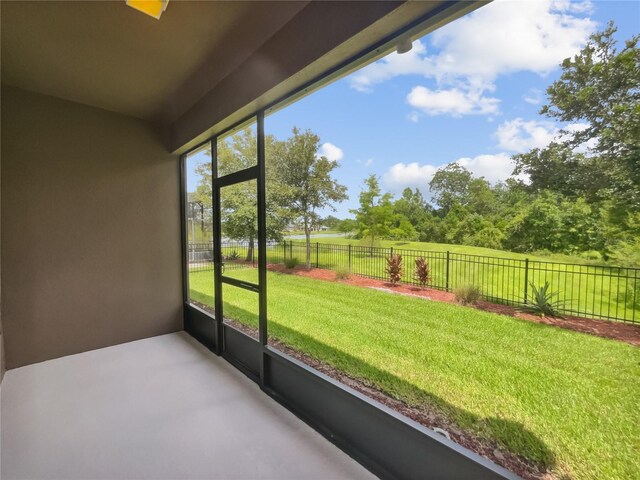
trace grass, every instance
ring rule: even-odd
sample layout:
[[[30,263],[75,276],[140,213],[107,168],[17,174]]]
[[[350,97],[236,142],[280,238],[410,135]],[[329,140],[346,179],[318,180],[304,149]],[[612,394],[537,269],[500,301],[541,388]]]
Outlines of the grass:
[[[610,479],[640,478],[640,467],[637,454],[640,417],[637,401],[640,396],[640,354],[637,348],[618,342],[458,306],[407,297],[341,284],[269,272],[269,335],[413,405],[428,404],[444,412],[460,426],[497,442],[509,450],[569,478]],[[257,327],[257,294],[226,285],[224,293],[225,315],[252,326]],[[204,304],[213,304],[211,272],[197,272],[190,275],[192,298]],[[246,281],[253,273],[247,270],[236,270],[228,274]]]
[[[337,230],[332,229],[329,229],[325,230],[315,230],[311,232],[311,237],[318,235],[335,234],[342,233]],[[283,232],[283,233],[285,237],[291,235],[303,235],[305,234],[304,230],[290,230]]]
[[[311,265],[332,270],[347,269],[354,274],[376,278],[385,278],[385,259],[393,248],[395,253],[402,253],[404,261],[403,282],[413,283],[414,259],[423,254],[429,263],[432,278],[430,285],[443,290],[447,284],[447,271],[449,271],[449,286],[451,290],[462,285],[477,285],[481,287],[483,297],[487,300],[514,305],[522,305],[526,289],[529,301],[531,293],[530,281],[540,288],[548,281],[552,290],[558,292],[558,300],[564,304],[560,314],[615,320],[640,322],[640,270],[590,264],[582,258],[569,259],[565,256],[545,257],[477,247],[433,243],[384,241],[380,243],[380,247],[372,257],[370,249],[361,241],[343,238],[329,237],[311,240]],[[282,245],[269,247],[267,254],[269,263],[283,263],[283,257],[296,256],[303,264],[306,254],[305,241],[295,240]],[[235,250],[244,258],[247,247],[225,247],[224,252]],[[447,270],[446,251],[452,252]],[[525,273],[525,259],[529,260],[528,274]],[[569,260],[576,263],[565,263]]]
[[[548,264],[552,259],[478,247],[414,242],[383,242],[376,255],[372,256],[370,250],[359,241],[340,238],[324,238],[318,240],[319,248],[312,242],[312,266],[333,269],[349,266],[354,274],[384,278],[385,260],[393,247],[395,253],[401,253],[404,258],[404,282],[413,282],[414,259],[423,252],[430,265],[432,277],[431,285],[444,289],[446,283],[446,251],[453,253],[449,266],[449,287],[453,289],[462,285],[479,285],[486,299],[519,305],[524,299],[525,285],[530,295],[529,281],[540,287],[548,280],[552,290],[556,291],[565,308],[562,314],[623,320],[640,321],[640,270],[605,267],[585,264],[583,259],[574,264]],[[304,241],[295,241],[287,244],[287,254],[303,259],[305,252]],[[275,249],[269,252],[274,261],[282,262],[283,251]],[[526,279],[524,258],[529,258],[529,273]],[[349,248],[351,248],[351,265],[349,265]],[[636,289],[634,305],[634,284]]]
[[[562,254],[553,254],[543,255],[532,253],[520,253],[503,250],[472,246],[438,243],[411,241],[382,240],[376,242],[376,247],[388,248],[392,247],[396,249],[417,250],[437,252],[447,252],[474,255],[503,257],[501,258],[523,260],[527,258],[538,261],[554,261],[568,263],[584,264],[595,263],[581,257]],[[348,244],[367,247],[371,244],[366,240],[341,237],[329,237],[318,240],[322,243],[328,243],[340,245],[348,245]]]

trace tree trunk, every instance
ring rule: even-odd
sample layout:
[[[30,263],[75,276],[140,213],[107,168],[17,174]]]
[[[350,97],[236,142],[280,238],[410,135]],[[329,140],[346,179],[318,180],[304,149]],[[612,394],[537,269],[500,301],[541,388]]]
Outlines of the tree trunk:
[[[249,240],[248,248],[247,252],[246,261],[249,262],[253,263],[254,249],[254,239],[252,236]]]
[[[305,220],[304,224],[304,228],[306,240],[306,268],[308,271],[311,267],[311,261],[310,232],[310,228],[307,220]]]

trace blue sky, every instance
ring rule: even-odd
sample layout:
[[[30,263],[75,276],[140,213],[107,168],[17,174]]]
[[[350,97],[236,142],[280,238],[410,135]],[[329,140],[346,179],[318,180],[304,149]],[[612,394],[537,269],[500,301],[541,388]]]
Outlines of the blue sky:
[[[494,2],[414,42],[412,51],[402,55],[394,53],[313,93],[266,118],[265,131],[281,139],[289,135],[293,126],[311,130],[320,136],[323,154],[339,163],[334,176],[349,188],[350,199],[337,206],[337,216],[345,218],[351,208],[356,208],[362,180],[371,173],[380,176],[382,188],[397,194],[405,187],[418,187],[428,197],[428,182],[438,167],[456,161],[492,182],[506,179],[512,171],[510,155],[548,144],[560,127],[581,128],[579,124],[566,126],[555,124],[537,113],[544,101],[545,88],[559,75],[558,63],[576,53],[585,42],[589,34],[603,28],[610,19],[618,26],[618,39],[622,41],[640,32],[640,1],[576,1],[560,0],[512,1]]]

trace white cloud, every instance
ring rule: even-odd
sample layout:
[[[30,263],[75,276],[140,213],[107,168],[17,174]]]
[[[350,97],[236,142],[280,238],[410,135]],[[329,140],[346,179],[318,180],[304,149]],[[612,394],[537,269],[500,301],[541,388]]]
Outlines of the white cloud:
[[[368,167],[372,165],[374,161],[374,159],[373,158],[369,158],[365,160],[359,160],[361,159],[356,160],[356,163],[363,165],[364,167]]]
[[[577,122],[578,123],[569,124],[563,127],[563,132],[559,132],[558,139],[561,141],[565,141],[570,138],[570,134],[582,131],[589,128],[590,124]],[[589,154],[597,145],[598,143],[598,138],[592,138],[574,148],[575,153]]]
[[[542,103],[543,99],[543,93],[540,89],[532,88],[522,97],[524,101],[530,104],[535,105]]]
[[[325,156],[328,160],[333,161],[339,161],[344,157],[344,153],[342,149],[328,142],[321,145],[320,150],[320,155]]]
[[[556,7],[570,12],[581,13],[592,13],[594,9],[594,6],[591,0],[585,0],[578,2],[570,0],[553,0]]]
[[[428,184],[439,167],[431,165],[420,165],[416,162],[407,164],[403,163],[397,163],[390,168],[383,176],[383,181],[386,188],[393,193],[400,193],[403,189],[408,187],[413,188],[418,188],[423,192],[428,191]]]
[[[500,125],[494,134],[494,136],[498,141],[497,147],[502,150],[517,153],[523,153],[535,148],[543,148],[549,145],[552,141],[561,142],[565,141],[571,138],[571,134],[577,132],[584,130],[590,126],[586,123],[576,123],[568,124],[561,128],[556,124],[546,121],[536,121],[538,120],[525,121],[521,118],[517,118],[512,120],[506,121]],[[597,139],[591,139],[573,149],[578,153],[588,154],[597,144]]]
[[[546,121],[524,121],[521,117],[504,122],[499,126],[494,135],[498,141],[498,148],[512,152],[522,153],[528,151],[533,148],[542,148],[547,146],[558,134],[558,130],[554,124]]]
[[[411,122],[416,123],[419,121],[420,117],[420,113],[416,111],[413,111],[409,113],[407,117]]]
[[[350,85],[358,91],[368,93],[372,91],[373,85],[380,83],[400,75],[422,75],[429,76],[428,67],[426,63],[426,47],[419,39],[413,43],[412,50],[404,54],[392,53],[380,60],[363,68],[350,77]]]
[[[429,164],[421,165],[414,161],[413,163],[396,163],[382,177],[387,190],[393,193],[400,193],[405,188],[419,188],[425,195],[429,194],[429,183],[438,169],[446,165],[437,166]],[[459,158],[455,162],[469,170],[476,177],[483,177],[492,184],[505,180],[511,176],[515,165],[508,153],[502,152],[495,154],[485,154],[472,157]],[[526,177],[519,176],[518,177],[526,181]]]
[[[402,55],[394,53],[368,66],[351,76],[350,85],[361,92],[370,92],[375,85],[400,75],[419,75],[436,81],[440,91],[459,92],[493,106],[484,109],[484,113],[493,114],[497,108],[496,98],[484,97],[484,93],[495,91],[495,80],[499,75],[528,70],[543,76],[559,66],[562,60],[577,53],[596,26],[596,22],[583,16],[592,10],[591,1],[573,2],[565,0],[508,1],[497,0],[435,31],[430,37],[433,44],[439,52],[429,56],[425,43],[419,40],[415,41],[412,51]],[[462,114],[483,112],[482,108],[472,108],[462,113],[458,110],[440,112]]]
[[[576,15],[588,11],[581,2],[570,2],[562,0],[510,1],[493,2],[462,18],[447,25],[433,33],[433,44],[442,50],[439,54],[429,60],[435,68],[435,74],[441,78],[462,76],[473,78],[476,82],[492,82],[498,75],[520,71],[530,71],[540,74],[545,74],[556,68],[563,59],[577,53],[597,24],[593,20]]]
[[[578,123],[569,124],[562,128],[570,133],[580,132],[589,128],[590,124],[586,123],[576,122]]]
[[[455,162],[472,172],[475,177],[483,177],[489,182],[493,184],[505,180],[510,177],[515,166],[509,154],[503,152],[496,154],[485,154],[476,156],[472,158],[468,157],[462,157]]]
[[[498,112],[498,108],[499,100],[496,98],[484,97],[477,91],[463,91],[456,88],[445,90],[431,90],[422,86],[418,86],[413,88],[407,97],[407,101],[412,107],[417,108],[429,115],[449,114],[455,117],[471,114],[494,114]]]

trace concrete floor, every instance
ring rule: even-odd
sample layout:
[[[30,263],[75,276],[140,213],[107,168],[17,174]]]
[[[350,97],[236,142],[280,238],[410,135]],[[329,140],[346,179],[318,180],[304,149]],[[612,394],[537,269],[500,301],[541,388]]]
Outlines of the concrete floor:
[[[180,332],[53,360],[6,372],[1,391],[1,479],[285,479],[357,479],[374,478],[370,473],[262,392],[258,387],[225,361],[213,355],[185,333]]]

